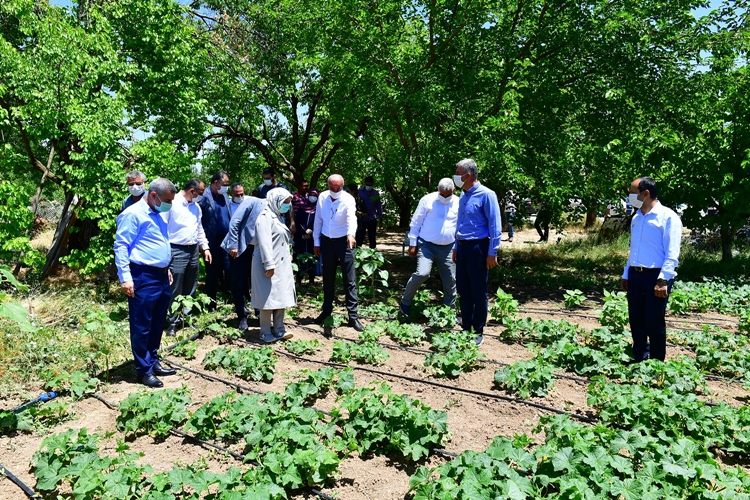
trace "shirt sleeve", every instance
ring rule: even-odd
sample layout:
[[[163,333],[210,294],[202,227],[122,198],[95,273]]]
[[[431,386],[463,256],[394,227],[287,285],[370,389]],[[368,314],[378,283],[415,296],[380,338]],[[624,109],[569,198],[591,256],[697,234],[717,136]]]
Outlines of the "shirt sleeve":
[[[132,276],[130,270],[129,250],[131,246],[135,241],[138,235],[138,229],[137,216],[132,213],[123,213],[118,217],[117,224],[116,237],[114,246],[115,260],[119,278],[121,283],[132,281]]]
[[[497,252],[500,245],[502,234],[502,229],[499,205],[496,194],[492,191],[487,193],[487,197],[484,204],[484,211],[488,222],[488,226],[490,241],[488,253],[489,256],[497,256]]]
[[[411,221],[409,236],[410,246],[417,246],[417,241],[427,212],[426,207],[425,198],[423,197],[418,204]]]
[[[351,200],[347,202],[347,210],[346,214],[347,218],[347,235],[354,237],[356,236],[357,227],[356,206],[355,200],[352,197]]]
[[[195,204],[198,208],[197,240],[199,247],[204,250],[209,250],[209,246],[207,238],[205,234],[205,231],[202,224],[202,211],[201,207],[197,204]]]
[[[680,219],[675,215],[670,214],[665,225],[663,239],[663,245],[665,256],[665,260],[661,267],[661,271],[659,275],[659,279],[671,280],[677,275],[676,270],[679,260],[680,246],[682,234],[682,224]]]
[[[322,201],[321,197],[319,197],[316,204],[316,209],[313,230],[313,238],[315,247],[320,247],[320,237],[322,229],[322,222],[323,224],[322,215]]]

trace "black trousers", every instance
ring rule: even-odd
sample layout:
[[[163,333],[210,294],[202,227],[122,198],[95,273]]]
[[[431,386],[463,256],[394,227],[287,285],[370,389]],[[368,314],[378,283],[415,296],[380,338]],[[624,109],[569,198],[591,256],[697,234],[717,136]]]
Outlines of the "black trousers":
[[[232,296],[236,314],[240,320],[246,318],[245,307],[246,301],[250,296],[253,253],[254,247],[248,246],[245,251],[234,259],[230,258],[229,267]]]
[[[549,235],[549,227],[550,219],[545,215],[543,216],[537,216],[537,218],[534,225],[539,235],[541,240],[548,241]]]
[[[333,311],[333,304],[335,293],[336,270],[339,264],[341,265],[344,288],[346,296],[346,306],[349,318],[356,319],[358,315],[358,301],[355,270],[355,249],[347,249],[347,237],[332,239],[321,235],[321,256],[323,271],[323,283],[324,299],[322,312],[329,316]]]
[[[666,298],[656,297],[654,291],[660,270],[656,269],[638,272],[631,267],[628,274],[627,298],[630,324],[633,341],[633,354],[636,361],[641,361],[647,359],[658,359],[664,362],[666,351],[666,327],[665,316],[668,299],[674,280],[670,280],[668,284],[668,294]]]
[[[356,234],[356,246],[363,246],[365,237],[365,232],[367,232],[369,240],[369,247],[374,249],[376,246],[377,219],[372,219],[374,220],[368,221],[358,220],[358,226]]]

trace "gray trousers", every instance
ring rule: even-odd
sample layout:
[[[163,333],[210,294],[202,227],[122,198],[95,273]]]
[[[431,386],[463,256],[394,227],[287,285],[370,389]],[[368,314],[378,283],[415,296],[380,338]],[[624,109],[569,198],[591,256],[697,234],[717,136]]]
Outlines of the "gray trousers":
[[[453,244],[443,245],[437,245],[426,241],[420,238],[418,241],[417,264],[417,270],[410,278],[406,286],[405,292],[402,298],[404,304],[409,305],[421,286],[430,277],[432,266],[434,261],[437,265],[438,269],[443,285],[443,291],[444,295],[443,300],[445,305],[454,306],[456,299],[456,267],[452,260],[452,256]]]
[[[177,245],[171,244],[172,261],[169,267],[173,277],[173,281],[171,285],[171,290],[172,298],[168,309],[169,313],[168,324],[174,326],[179,321],[180,313],[172,313],[172,304],[177,296],[194,296],[196,291],[199,272],[199,254],[198,245]],[[191,311],[183,311],[187,314]]]
[[[265,310],[261,310],[259,319],[260,329],[260,335],[268,334],[268,335],[272,334],[271,327],[273,327],[277,336],[285,332],[285,329],[283,324],[285,313],[285,309],[280,309],[272,310],[269,309]]]

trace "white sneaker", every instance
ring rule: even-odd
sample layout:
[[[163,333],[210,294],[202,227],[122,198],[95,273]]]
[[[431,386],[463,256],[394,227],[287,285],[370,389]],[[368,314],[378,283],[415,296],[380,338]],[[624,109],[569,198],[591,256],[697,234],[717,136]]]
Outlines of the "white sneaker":
[[[286,331],[286,330],[282,330],[278,332],[274,332],[274,336],[276,340],[287,340],[293,338],[293,334]]]
[[[261,340],[269,344],[275,342],[279,339],[272,334],[261,334],[260,337]]]

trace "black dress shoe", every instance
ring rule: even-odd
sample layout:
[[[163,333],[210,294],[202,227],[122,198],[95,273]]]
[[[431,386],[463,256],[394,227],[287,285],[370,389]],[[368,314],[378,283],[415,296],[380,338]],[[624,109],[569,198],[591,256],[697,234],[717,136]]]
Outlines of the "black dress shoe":
[[[327,313],[321,313],[318,317],[313,320],[314,323],[320,325],[322,325],[326,318],[327,318],[331,315]]]
[[[159,388],[163,387],[163,383],[152,373],[145,374],[147,375],[138,377],[138,381],[144,385],[154,388]]]
[[[158,361],[152,365],[152,371],[155,375],[162,376],[176,375],[176,370],[172,368],[165,368]]]
[[[354,329],[359,332],[361,332],[364,330],[364,326],[361,324],[357,318],[350,318],[348,322],[348,326]]]
[[[167,329],[165,335],[166,336],[175,336],[176,332],[176,330],[175,325],[170,325]]]

